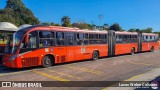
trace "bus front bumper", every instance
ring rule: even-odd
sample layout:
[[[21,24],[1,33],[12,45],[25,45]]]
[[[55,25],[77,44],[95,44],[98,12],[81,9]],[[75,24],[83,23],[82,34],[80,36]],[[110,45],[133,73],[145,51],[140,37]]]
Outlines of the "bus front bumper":
[[[17,68],[16,61],[17,60],[10,60],[10,56],[7,55],[6,57],[5,54],[2,58],[2,64],[5,66],[12,68]]]

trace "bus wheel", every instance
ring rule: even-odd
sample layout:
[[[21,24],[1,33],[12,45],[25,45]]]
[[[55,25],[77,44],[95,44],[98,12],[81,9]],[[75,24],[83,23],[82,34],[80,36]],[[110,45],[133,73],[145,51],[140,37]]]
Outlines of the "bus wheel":
[[[92,55],[92,59],[95,60],[97,60],[99,58],[99,54],[98,51],[94,51]]]
[[[47,67],[51,67],[53,62],[52,58],[48,56],[45,56],[42,61],[42,66],[46,68]]]
[[[151,48],[151,52],[154,52],[154,47],[152,46]]]
[[[134,55],[135,53],[135,49],[133,47],[131,50],[131,55]]]

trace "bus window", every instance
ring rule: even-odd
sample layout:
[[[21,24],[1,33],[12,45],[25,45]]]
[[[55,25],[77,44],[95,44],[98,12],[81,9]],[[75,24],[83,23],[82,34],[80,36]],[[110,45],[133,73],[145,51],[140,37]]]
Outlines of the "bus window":
[[[106,34],[103,40],[104,43],[102,44],[107,44],[107,36]]]
[[[150,36],[150,40],[152,40],[152,36]]]
[[[67,43],[66,41],[67,45],[74,45],[75,35],[74,37],[75,33],[66,33],[66,35]]]
[[[119,39],[119,35],[116,35],[116,39]]]
[[[104,34],[99,34],[99,44],[106,44],[107,42],[107,36]]]
[[[126,35],[122,35],[122,43],[126,43]]]
[[[89,44],[98,44],[98,34],[89,34]]]
[[[119,35],[119,39],[122,39],[122,35]]]
[[[77,33],[77,45],[82,45],[83,43],[83,34],[81,33]]]
[[[148,36],[146,36],[146,39],[148,39]]]
[[[144,42],[148,42],[149,40],[149,36],[145,35],[144,36]]]
[[[98,34],[94,34],[94,44],[98,44]]]
[[[39,31],[39,42],[40,40],[39,47],[55,46],[53,45],[55,45],[54,41],[55,42],[54,36],[54,32],[48,31]]]
[[[94,44],[94,34],[89,34],[89,44]]]
[[[131,41],[130,35],[127,35],[126,42],[126,43],[130,43]]]
[[[131,35],[124,35],[123,42],[124,43],[131,43]]]
[[[84,45],[87,45],[88,43],[88,33],[85,33],[84,36]]]
[[[5,40],[5,38],[4,34],[0,32],[0,44],[4,44]]]
[[[64,33],[62,32],[56,32],[56,45],[63,46],[61,45],[65,45],[64,40]]]
[[[26,43],[27,47],[28,48],[38,48],[38,32],[36,31],[34,31],[28,34],[29,36],[29,41],[27,45]]]
[[[129,35],[129,38],[132,38],[132,35]]]
[[[137,35],[131,35],[130,42],[133,43],[137,42]],[[144,40],[144,35],[143,38]]]
[[[122,35],[118,34],[115,36],[117,36],[116,41],[116,43],[120,44],[121,42],[122,44]]]
[[[10,32],[0,32],[0,44],[6,44],[8,39],[8,36],[14,34]]]

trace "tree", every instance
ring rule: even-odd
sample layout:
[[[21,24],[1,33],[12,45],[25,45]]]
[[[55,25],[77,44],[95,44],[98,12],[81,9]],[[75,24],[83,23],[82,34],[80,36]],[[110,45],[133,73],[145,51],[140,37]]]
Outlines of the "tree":
[[[134,28],[130,29],[129,28],[128,32],[141,32],[141,30],[139,29],[132,29]]]
[[[72,27],[76,27],[82,29],[89,29],[89,30],[93,29],[92,25],[85,23],[74,23],[73,22]]]
[[[104,29],[105,30],[109,30],[109,25],[107,23],[103,25]]]
[[[147,33],[152,33],[152,31],[153,29],[149,27],[143,30],[142,31],[142,32]]]
[[[62,26],[66,27],[70,27],[71,26],[70,22],[71,24],[70,18],[67,16],[63,16],[61,20]]]
[[[61,26],[57,23],[51,22],[43,22],[40,24],[45,25],[57,26]]]
[[[7,0],[6,4],[7,2],[7,4],[4,9],[0,10],[0,15],[1,19],[0,17],[0,22],[10,22],[18,26],[22,25],[23,24],[38,24],[39,22],[39,21],[29,9],[25,7],[25,6],[21,0]]]
[[[153,29],[149,27],[145,29],[131,29],[127,31],[131,32],[135,32],[148,33],[152,33],[152,31]]]
[[[119,24],[117,23],[115,23],[109,27],[109,30],[119,31],[123,31]]]
[[[26,7],[25,6],[21,1],[22,0],[9,0],[6,2],[7,4],[5,8],[9,8],[15,10],[16,10],[22,7]]]
[[[159,35],[159,39],[160,37],[160,32],[154,32],[154,33]]]
[[[136,29],[129,29],[128,32],[136,32]]]

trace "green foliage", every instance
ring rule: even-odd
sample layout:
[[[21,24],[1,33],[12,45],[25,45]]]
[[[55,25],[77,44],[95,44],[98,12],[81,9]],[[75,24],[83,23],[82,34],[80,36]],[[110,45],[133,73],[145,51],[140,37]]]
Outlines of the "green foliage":
[[[147,33],[152,33],[152,28],[148,27],[148,28],[142,30],[142,32]]]
[[[67,27],[71,27],[71,21],[69,17],[67,16],[63,16],[61,19],[62,26]]]
[[[148,33],[152,33],[152,28],[148,27],[148,28],[140,30],[141,29],[131,29],[127,31],[131,32],[137,32]]]
[[[109,25],[105,23],[103,26],[104,28],[104,30],[109,30]]]
[[[7,2],[7,6],[4,8],[9,8],[15,10],[17,10],[21,8],[21,7],[25,7],[25,5],[20,1],[22,0],[8,0]]]
[[[57,26],[61,26],[57,23],[51,22],[43,22],[40,24],[45,25]]]
[[[109,27],[109,30],[119,31],[123,31],[123,30],[118,23],[115,23]]]
[[[29,24],[33,25],[35,24],[39,24],[39,22],[38,18],[35,17],[31,10],[28,9],[21,0],[7,0],[7,4],[4,9],[0,9],[0,22],[10,22],[16,25],[17,26],[19,26],[23,24]],[[82,29],[88,29],[93,30],[94,27],[96,27],[96,25],[91,25],[85,22],[84,21],[79,23],[75,23],[71,24],[71,19],[67,16],[63,16],[61,19],[62,26],[67,27],[76,27]],[[106,30],[123,31],[123,30],[119,24],[117,23],[115,23],[109,27],[108,28],[108,24],[104,24],[104,29]],[[127,31],[131,32],[139,32],[152,33],[152,28],[148,27],[150,28],[142,29],[143,30],[137,29],[131,29]],[[46,25],[59,26],[60,26],[59,24],[51,22],[43,22],[42,24]],[[156,33],[160,35],[160,32],[154,32]]]
[[[129,29],[128,32],[140,32],[142,30],[138,29]]]
[[[154,32],[154,33],[159,35],[159,39],[160,37],[160,32]]]
[[[29,9],[25,7],[25,6],[21,0],[8,0],[7,3],[6,7],[5,8],[0,10],[0,22],[10,22],[18,26],[22,25],[23,24],[38,24],[39,22],[39,21]]]
[[[82,29],[89,29],[89,30],[93,29],[92,26],[92,25],[85,23],[74,23],[73,22],[72,27],[76,27]]]

